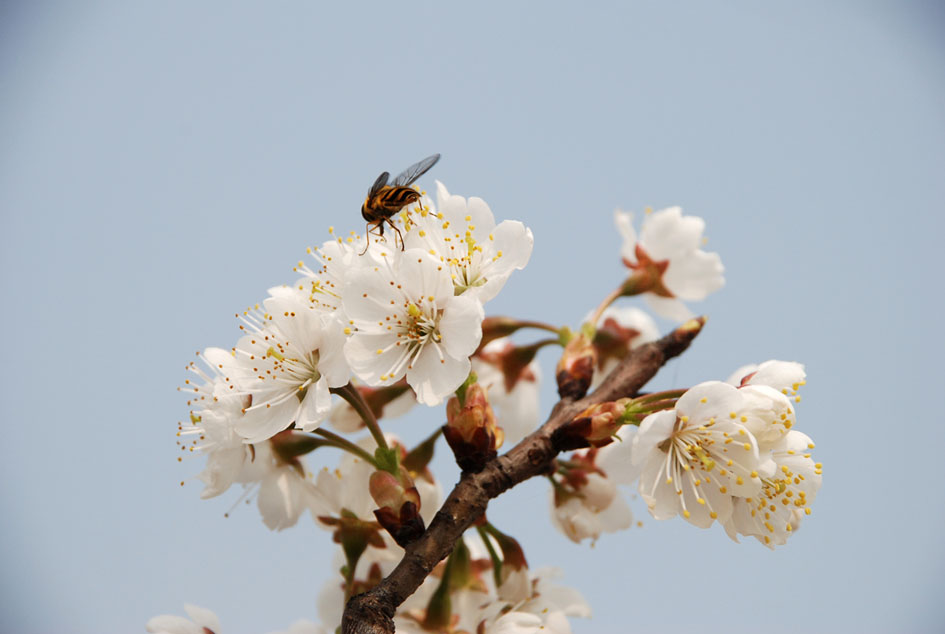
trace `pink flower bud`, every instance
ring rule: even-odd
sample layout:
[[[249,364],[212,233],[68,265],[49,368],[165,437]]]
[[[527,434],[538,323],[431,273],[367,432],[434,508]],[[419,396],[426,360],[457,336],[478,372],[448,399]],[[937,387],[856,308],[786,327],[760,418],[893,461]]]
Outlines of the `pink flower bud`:
[[[574,449],[590,447],[602,447],[610,444],[622,423],[622,419],[628,399],[622,399],[615,402],[606,402],[589,407],[579,414],[575,418],[558,429],[554,435],[555,446],[563,451]]]
[[[580,399],[586,394],[592,380],[594,370],[597,364],[597,351],[586,334],[582,332],[572,338],[566,346],[556,369],[556,377],[559,395],[564,398]]]
[[[459,466],[465,471],[478,471],[490,459],[496,455],[496,450],[501,446],[504,436],[502,429],[497,426],[495,416],[485,391],[480,384],[474,383],[466,388],[464,403],[460,404],[458,396],[453,396],[447,404],[447,424],[443,427],[444,436],[453,451]]]
[[[379,470],[372,473],[369,482],[369,492],[379,508],[373,512],[377,520],[391,535],[398,544],[404,547],[424,532],[423,520],[419,517],[420,499],[419,494],[406,470],[401,468],[397,477],[386,471]]]

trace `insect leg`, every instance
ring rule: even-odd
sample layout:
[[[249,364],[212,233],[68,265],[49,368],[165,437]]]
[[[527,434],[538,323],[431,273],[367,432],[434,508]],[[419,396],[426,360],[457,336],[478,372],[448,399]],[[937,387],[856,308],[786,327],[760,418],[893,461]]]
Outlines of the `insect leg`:
[[[370,232],[371,227],[369,221],[366,225],[366,229],[365,233],[366,243],[364,250],[362,251],[360,255],[364,255],[368,249],[370,242],[369,236],[371,231]]]
[[[393,228],[397,235],[400,239],[401,244],[401,248],[402,252],[405,248],[405,245],[403,237],[398,227],[394,224],[390,218],[386,218],[385,221]],[[395,249],[396,247],[396,238],[395,240]],[[383,227],[383,223],[381,226]]]

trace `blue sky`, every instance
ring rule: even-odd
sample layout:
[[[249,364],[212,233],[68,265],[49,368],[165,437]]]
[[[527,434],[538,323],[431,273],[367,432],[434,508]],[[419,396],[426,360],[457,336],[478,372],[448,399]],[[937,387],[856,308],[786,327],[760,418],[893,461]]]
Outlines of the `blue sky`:
[[[937,2],[629,3],[510,5],[250,3],[6,3],[0,10],[0,199],[4,344],[2,416],[8,442],[0,468],[3,515],[0,521],[0,631],[141,632],[148,617],[194,603],[216,610],[227,633],[277,630],[299,617],[316,618],[314,598],[331,570],[327,536],[307,522],[280,534],[269,533],[251,506],[223,518],[235,498],[199,501],[197,483],[177,484],[200,470],[199,462],[176,463],[174,431],[186,408],[176,389],[195,350],[236,340],[233,313],[263,298],[266,288],[292,279],[291,266],[333,226],[360,230],[358,206],[373,177],[437,151],[444,155],[433,173],[455,193],[482,196],[498,217],[522,219],[536,234],[532,260],[488,307],[490,312],[576,324],[621,276],[612,210],[677,205],[706,219],[709,243],[726,265],[727,287],[694,308],[711,318],[691,352],[668,366],[653,385],[668,388],[724,377],[741,364],[776,358],[803,361],[809,371],[798,426],[815,439],[826,477],[812,516],[787,546],[773,553],[755,543],[734,544],[717,528],[703,532],[679,520],[656,523],[635,503],[645,528],[603,537],[594,548],[572,544],[549,527],[547,483],[531,482],[495,501],[489,513],[498,526],[514,526],[532,565],[559,565],[595,608],[595,619],[575,622],[575,632],[684,631],[935,631],[941,626],[945,556],[938,449],[942,444],[942,244],[945,191],[945,12]],[[422,438],[442,417],[432,410],[391,424],[405,438]],[[446,459],[437,462],[445,484],[457,475]]]

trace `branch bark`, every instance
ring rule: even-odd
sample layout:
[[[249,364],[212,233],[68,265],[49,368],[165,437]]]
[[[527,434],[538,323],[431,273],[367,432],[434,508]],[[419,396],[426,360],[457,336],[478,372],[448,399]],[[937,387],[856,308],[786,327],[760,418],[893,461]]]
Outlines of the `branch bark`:
[[[560,450],[552,441],[554,432],[590,405],[635,395],[668,360],[682,353],[702,329],[706,319],[701,317],[684,324],[658,341],[645,344],[631,351],[594,392],[579,400],[562,399],[553,408],[546,422],[507,453],[493,459],[478,473],[464,473],[424,533],[407,547],[403,559],[391,573],[370,591],[352,597],[346,605],[342,623],[342,634],[391,634],[395,631],[393,616],[398,606],[417,589],[434,567],[452,551],[456,542],[473,522],[484,513],[490,500],[528,478],[547,472]]]

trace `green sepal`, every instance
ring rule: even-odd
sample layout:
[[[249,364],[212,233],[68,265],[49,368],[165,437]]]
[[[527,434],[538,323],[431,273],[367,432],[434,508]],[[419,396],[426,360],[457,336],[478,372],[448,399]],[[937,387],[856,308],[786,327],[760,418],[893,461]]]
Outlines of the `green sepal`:
[[[475,372],[471,371],[465,381],[456,389],[455,393],[459,401],[461,407],[465,405],[466,392],[471,385],[475,384],[477,380],[477,376]]]
[[[399,476],[399,452],[393,448],[389,448],[377,447],[374,454],[375,459],[378,469],[389,472],[395,476]]]

